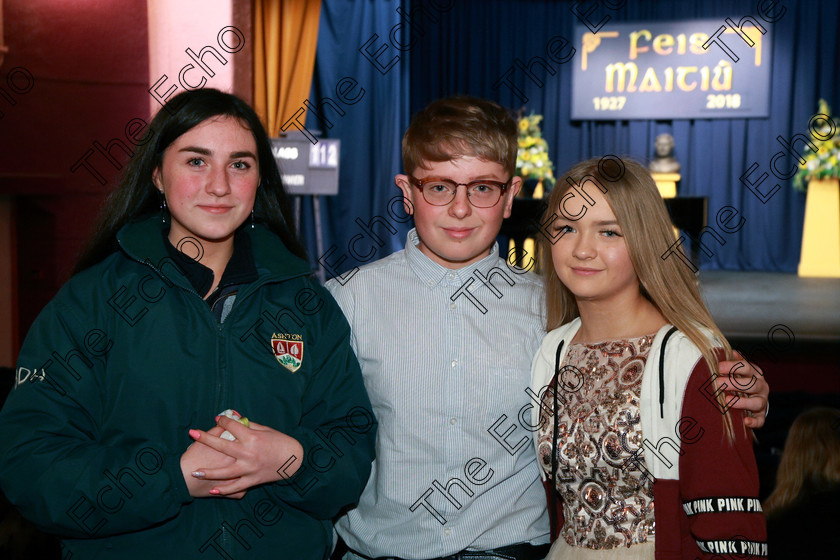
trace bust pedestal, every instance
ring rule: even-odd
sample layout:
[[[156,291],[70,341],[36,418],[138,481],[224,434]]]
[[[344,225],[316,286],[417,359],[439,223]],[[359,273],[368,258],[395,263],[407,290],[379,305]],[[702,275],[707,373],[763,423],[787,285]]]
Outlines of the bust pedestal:
[[[655,182],[663,198],[672,198],[676,197],[676,186],[681,178],[681,173],[667,173],[651,172],[651,175]]]

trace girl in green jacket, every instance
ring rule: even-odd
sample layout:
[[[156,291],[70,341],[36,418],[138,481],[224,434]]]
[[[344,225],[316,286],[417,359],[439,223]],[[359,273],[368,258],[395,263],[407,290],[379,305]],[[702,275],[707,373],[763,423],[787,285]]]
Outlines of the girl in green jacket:
[[[330,294],[310,279],[304,251],[291,233],[287,201],[266,133],[253,110],[242,100],[214,89],[201,89],[173,96],[146,129],[135,130],[136,149],[121,184],[108,200],[93,237],[71,278],[33,324],[19,356],[15,387],[0,413],[0,485],[12,503],[43,530],[61,535],[64,558],[148,558],[153,557],[232,558],[327,558],[332,544],[331,518],[356,502],[370,474],[376,425],[349,340],[349,327]],[[239,413],[253,420],[238,423]]]

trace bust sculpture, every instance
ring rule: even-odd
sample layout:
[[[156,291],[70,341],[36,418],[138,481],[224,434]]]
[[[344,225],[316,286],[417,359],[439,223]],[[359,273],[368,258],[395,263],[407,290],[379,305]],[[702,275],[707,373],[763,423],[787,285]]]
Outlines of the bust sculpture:
[[[672,136],[666,132],[657,136],[654,143],[655,151],[655,156],[649,165],[649,171],[656,173],[678,173],[681,167],[679,162],[673,156],[674,140]]]

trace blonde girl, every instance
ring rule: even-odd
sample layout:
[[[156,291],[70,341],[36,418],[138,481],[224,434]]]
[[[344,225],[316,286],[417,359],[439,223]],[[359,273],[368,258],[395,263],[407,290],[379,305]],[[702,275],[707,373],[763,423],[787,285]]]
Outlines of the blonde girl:
[[[732,408],[733,397],[717,390],[713,381],[721,360],[732,361],[734,353],[703,304],[694,274],[677,255],[664,256],[675,240],[671,223],[661,197],[649,173],[639,163],[611,155],[576,164],[560,180],[550,196],[543,220],[540,261],[546,282],[547,333],[533,366],[533,390],[541,395],[541,406],[534,411],[536,453],[552,499],[562,503],[562,528],[548,559],[670,558],[709,558],[748,555],[758,558],[767,554],[765,522],[758,499],[758,474],[743,411]]]

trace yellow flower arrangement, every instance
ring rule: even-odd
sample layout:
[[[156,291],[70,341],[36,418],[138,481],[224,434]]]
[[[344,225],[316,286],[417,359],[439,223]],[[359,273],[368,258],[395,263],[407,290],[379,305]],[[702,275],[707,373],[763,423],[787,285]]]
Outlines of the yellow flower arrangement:
[[[517,161],[516,173],[525,180],[530,179],[542,180],[546,192],[554,185],[553,165],[548,155],[548,146],[546,140],[542,138],[540,126],[543,116],[532,113],[530,116],[520,118],[518,124],[519,131]]]
[[[818,139],[811,131],[811,140],[817,148],[816,152],[806,145],[805,150],[802,155],[806,162],[799,165],[799,169],[793,179],[794,189],[806,191],[806,182],[814,179],[835,178],[840,178],[840,167],[837,162],[840,155],[840,126],[830,115],[830,108],[825,100],[820,99],[817,113],[826,116],[833,121],[835,131],[834,135],[826,140]],[[831,132],[831,126],[827,123],[818,131],[823,138]]]

